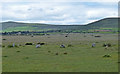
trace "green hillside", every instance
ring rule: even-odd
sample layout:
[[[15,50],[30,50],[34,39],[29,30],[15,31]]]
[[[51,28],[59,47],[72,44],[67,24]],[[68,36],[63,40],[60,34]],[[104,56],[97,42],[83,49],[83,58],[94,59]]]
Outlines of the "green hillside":
[[[91,23],[87,24],[89,27],[102,28],[117,28],[118,26],[118,19],[120,18],[105,18],[107,19],[102,19]]]
[[[109,29],[116,30],[117,30],[118,26],[118,18],[104,18],[106,19],[102,19],[88,24],[82,25],[58,25],[50,24],[36,23],[28,23],[14,22],[10,21],[6,22],[2,22],[2,31],[4,32],[19,31],[42,31],[57,30],[62,30],[75,31],[79,31],[94,30],[99,29],[103,30],[106,29],[104,30],[108,29],[111,30]]]

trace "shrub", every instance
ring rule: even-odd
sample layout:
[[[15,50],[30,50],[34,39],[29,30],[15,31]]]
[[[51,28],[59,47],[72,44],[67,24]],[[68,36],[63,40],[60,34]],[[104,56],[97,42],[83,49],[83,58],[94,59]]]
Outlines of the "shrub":
[[[30,36],[33,37],[35,36]]]
[[[68,46],[69,47],[73,47],[70,43]]]
[[[5,40],[7,39],[3,39],[1,40]]]
[[[25,59],[29,59],[29,57],[25,57]]]
[[[18,47],[16,44],[15,47]]]
[[[69,36],[64,36],[67,37]]]
[[[39,43],[41,42],[38,43],[36,44],[45,45],[45,43]]]
[[[104,42],[103,47],[109,46],[107,47],[111,47],[111,44],[110,43],[106,44]]]
[[[106,44],[109,46],[107,47],[111,47],[111,44],[110,43]]]
[[[13,47],[13,45],[9,45],[6,47],[11,48]],[[18,47],[16,44],[14,47]]]
[[[102,56],[104,57],[111,57],[111,55],[107,54],[107,55]]]
[[[98,43],[100,42],[96,42],[94,43]]]
[[[2,47],[5,47],[5,45],[2,45]]]
[[[96,36],[94,37],[102,37],[98,35]]]
[[[63,53],[66,54],[67,54],[67,52]]]
[[[9,48],[10,48],[14,47],[11,45],[6,46]]]
[[[24,45],[32,45],[34,43],[27,43]]]
[[[45,43],[40,43],[40,45],[45,45]]]
[[[2,56],[5,57],[9,57],[7,56]]]
[[[103,46],[104,47],[106,47],[108,45],[104,43]]]
[[[17,51],[15,52],[19,52],[21,51]]]
[[[58,55],[58,53],[54,54],[57,55]]]

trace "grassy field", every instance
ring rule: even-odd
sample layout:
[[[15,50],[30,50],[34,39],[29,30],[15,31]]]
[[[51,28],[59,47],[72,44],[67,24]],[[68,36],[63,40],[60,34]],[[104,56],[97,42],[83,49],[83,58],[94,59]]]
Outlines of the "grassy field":
[[[2,38],[7,40],[3,40],[3,45],[5,45],[2,50],[3,55],[2,58],[3,59],[2,62],[3,72],[118,72],[118,39],[117,34],[81,34],[77,33],[79,34],[69,34],[68,37],[65,37],[66,34],[57,34],[42,36],[33,36],[35,37],[27,36],[2,36],[4,37]],[[44,45],[39,48],[35,48],[36,45],[30,45],[32,46],[23,45],[27,42],[31,42],[36,44],[38,42],[45,42],[45,45]],[[6,47],[9,45],[12,45],[12,43],[18,44],[22,45],[21,46],[10,48]],[[112,46],[105,49],[106,48],[102,46],[103,44],[104,43],[111,43]],[[65,48],[60,48],[60,45],[63,44],[67,47]],[[93,48],[91,47],[92,43],[96,43],[96,46]],[[111,57],[102,57],[107,54],[111,55]],[[102,37],[93,37],[96,35],[100,35]],[[73,45],[70,47],[68,47],[69,44]],[[58,53],[58,55],[55,54]],[[63,54],[66,53],[68,54]]]

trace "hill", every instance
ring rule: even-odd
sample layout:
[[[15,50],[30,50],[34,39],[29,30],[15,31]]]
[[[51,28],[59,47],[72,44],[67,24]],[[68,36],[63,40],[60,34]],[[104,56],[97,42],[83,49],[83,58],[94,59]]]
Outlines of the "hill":
[[[3,32],[7,31],[5,32],[18,31],[41,31],[56,30],[65,30],[69,31],[67,30],[72,31],[82,31],[91,30],[102,29],[100,30],[108,29],[112,29],[117,30],[118,26],[118,19],[120,18],[106,18],[99,20],[88,24],[82,25],[57,25],[51,24],[37,23],[26,23],[16,22],[10,21],[6,22],[2,22],[2,28]]]
[[[118,19],[120,19],[120,18],[104,18],[106,19],[102,19],[88,24],[86,25],[91,26],[99,28],[101,27],[102,28],[117,28],[118,26]]]

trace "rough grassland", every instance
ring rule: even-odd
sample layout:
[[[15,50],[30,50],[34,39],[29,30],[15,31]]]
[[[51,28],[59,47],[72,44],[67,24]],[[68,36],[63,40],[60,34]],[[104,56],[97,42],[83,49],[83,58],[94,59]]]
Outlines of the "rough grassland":
[[[71,34],[67,37],[66,38],[64,34],[61,35],[59,34],[54,34],[56,35],[42,36],[37,36],[33,37],[27,36],[2,36],[7,40],[3,40],[3,45],[5,45],[2,50],[3,52],[3,61],[2,59],[3,65],[3,72],[117,72],[118,70],[118,46],[117,42],[118,42],[117,38],[117,34],[92,34],[94,35],[98,35],[102,36],[100,38],[96,38],[90,34],[85,34],[86,37],[84,37],[84,34]],[[44,42],[47,44],[40,47],[42,48],[35,48],[35,45],[29,46],[24,46],[25,42],[35,42],[33,43],[40,42],[38,41]],[[9,48],[6,46],[13,43],[18,44],[19,44],[23,45],[18,47],[20,48]],[[104,48],[106,47],[102,47],[103,43],[111,43],[112,45],[112,47],[110,47],[107,49]],[[59,45],[62,44],[66,45],[66,48],[60,48]],[[92,48],[91,45],[94,42],[96,42],[96,47]],[[106,54],[110,54],[112,56],[110,57],[102,57]],[[67,47],[68,44],[72,44],[74,46],[72,47]],[[68,54],[63,54],[66,52]],[[55,54],[58,53],[58,55]]]

